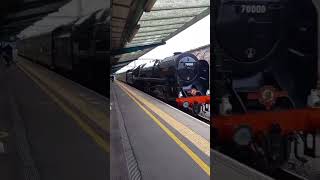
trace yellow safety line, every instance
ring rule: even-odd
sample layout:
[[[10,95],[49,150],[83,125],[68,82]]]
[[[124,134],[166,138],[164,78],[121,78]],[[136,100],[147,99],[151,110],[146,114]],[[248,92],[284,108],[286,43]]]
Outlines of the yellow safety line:
[[[148,114],[151,119],[163,130],[168,134],[168,136],[176,142],[200,167],[200,168],[204,170],[206,174],[210,176],[210,167],[198,156],[186,145],[171,131],[164,125],[148,110],[134,97],[123,87],[123,85],[118,86],[125,92],[126,92],[131,99],[147,114]]]
[[[106,112],[97,110],[93,107],[89,105],[86,101],[82,100],[82,98],[76,98],[76,96],[75,95],[71,93],[71,94],[66,90],[57,84],[55,83],[50,83],[52,84],[48,84],[54,89],[57,90],[60,94],[61,95],[75,106],[78,110],[82,112],[91,119],[100,127],[105,131],[109,131],[110,127],[107,119]],[[24,65],[19,65],[17,66],[22,66],[26,69],[30,71],[35,68],[30,66],[30,62],[26,61],[22,61],[20,62]],[[39,72],[47,74],[49,73],[41,69],[37,69],[38,73]],[[44,77],[45,82],[50,80]]]
[[[210,142],[198,134],[196,133],[188,127],[181,123],[165,112],[156,106],[134,92],[119,82],[122,87],[123,87],[132,94],[133,94],[135,98],[136,98],[146,106],[148,107],[155,113],[171,126],[179,132],[179,133],[185,137],[190,141],[199,149],[208,156],[210,156]]]
[[[31,79],[48,95],[53,99],[55,103],[59,105],[77,124],[81,127],[83,131],[89,135],[94,141],[100,147],[106,152],[111,152],[108,150],[110,150],[108,142],[102,138],[90,127],[75,113],[61,101],[45,87],[36,79],[28,72],[22,67],[19,65],[18,65],[23,72],[28,75],[30,79]]]

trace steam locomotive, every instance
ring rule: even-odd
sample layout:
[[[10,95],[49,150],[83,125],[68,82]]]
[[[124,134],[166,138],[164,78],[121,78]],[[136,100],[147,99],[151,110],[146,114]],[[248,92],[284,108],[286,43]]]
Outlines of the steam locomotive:
[[[109,88],[107,87],[107,83],[100,83],[105,81],[105,75],[107,64],[107,60],[109,57],[107,53],[109,49],[106,36],[108,29],[107,24],[102,23],[107,16],[107,10],[100,10],[93,14],[92,18],[101,11],[106,15],[94,19],[90,18],[81,24],[77,21],[58,27],[51,31],[34,36],[20,39],[17,42],[18,55],[26,58],[27,59],[42,65],[63,75],[105,96],[108,96]]]
[[[319,157],[320,120],[319,97],[319,65],[317,45],[317,13],[313,1],[257,0],[250,1],[240,0],[219,0],[215,3],[213,12],[215,22],[214,35],[214,46],[213,103],[213,111],[211,129],[212,148],[216,149],[258,169],[269,174],[273,174],[285,164],[294,159],[298,162],[305,163],[309,157]]]
[[[196,115],[203,111],[209,111],[210,98],[209,93],[209,65],[207,61],[203,60],[198,60],[196,56],[190,53],[175,53],[174,56],[168,57],[162,60],[154,60],[136,67],[125,72],[117,74],[116,78],[122,81],[169,103],[176,103],[177,106],[181,108],[191,110]]]

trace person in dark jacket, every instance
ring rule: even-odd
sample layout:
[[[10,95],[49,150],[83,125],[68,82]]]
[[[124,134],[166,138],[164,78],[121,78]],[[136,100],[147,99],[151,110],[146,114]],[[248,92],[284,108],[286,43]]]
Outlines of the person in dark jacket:
[[[8,44],[3,48],[2,55],[5,61],[7,66],[10,66],[11,63],[13,58],[13,51],[12,47]]]

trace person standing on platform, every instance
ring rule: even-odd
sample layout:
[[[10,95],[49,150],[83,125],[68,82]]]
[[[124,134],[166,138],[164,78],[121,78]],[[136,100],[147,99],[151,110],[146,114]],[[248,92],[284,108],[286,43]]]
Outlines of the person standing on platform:
[[[11,66],[10,65],[12,61],[13,56],[13,52],[11,51],[13,51],[12,47],[8,44],[3,48],[3,52],[2,55],[5,61],[7,66]]]
[[[3,45],[1,41],[0,43],[0,61],[4,61],[3,54]]]

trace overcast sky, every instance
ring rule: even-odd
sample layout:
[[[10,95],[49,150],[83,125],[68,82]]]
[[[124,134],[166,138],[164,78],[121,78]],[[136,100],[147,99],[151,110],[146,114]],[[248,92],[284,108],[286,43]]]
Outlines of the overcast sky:
[[[209,15],[199,21],[180,33],[167,41],[165,45],[160,46],[154,49],[148,53],[144,55],[137,60],[129,64],[118,71],[118,72],[122,72],[132,68],[142,63],[144,63],[150,60],[151,59],[163,59],[167,57],[172,56],[174,52],[184,52],[205,45],[210,44],[210,15]]]

